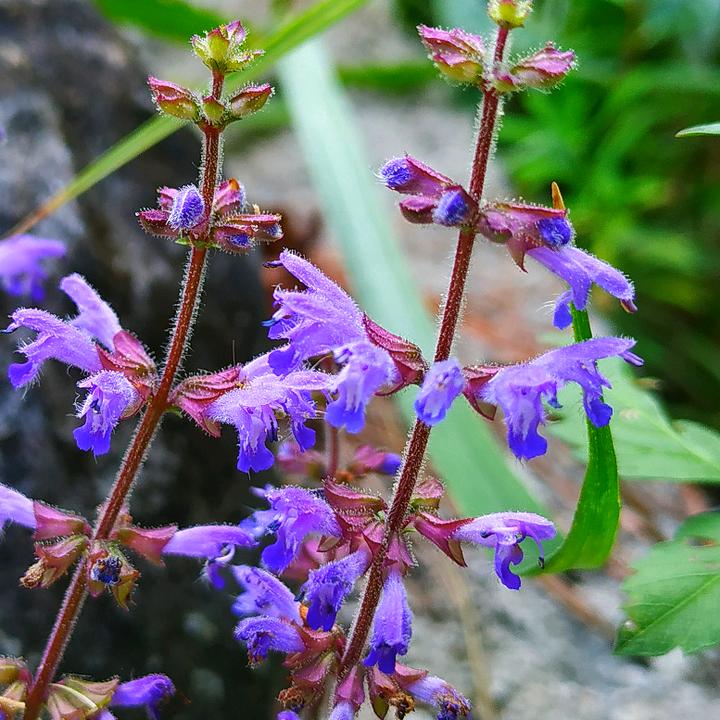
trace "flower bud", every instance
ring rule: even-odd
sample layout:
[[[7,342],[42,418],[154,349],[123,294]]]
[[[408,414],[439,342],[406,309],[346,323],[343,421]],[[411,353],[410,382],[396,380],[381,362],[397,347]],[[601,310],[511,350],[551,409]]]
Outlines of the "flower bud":
[[[209,69],[225,74],[242,69],[254,60],[262,51],[243,52],[241,48],[245,41],[247,33],[239,20],[226,25],[222,25],[208,32],[203,36],[193,36],[191,42],[194,52]]]
[[[573,67],[575,60],[575,53],[571,51],[560,51],[551,43],[547,43],[543,49],[521,60],[509,70],[496,70],[493,80],[494,87],[500,92],[510,92],[531,89],[547,90],[560,83]]]
[[[204,116],[209,123],[216,126],[224,126],[227,115],[227,108],[223,102],[211,96],[203,97],[202,106]]]
[[[50,684],[47,701],[47,709],[52,720],[67,720],[78,718],[96,717],[101,710],[109,705],[119,681],[115,678],[104,682],[90,681],[80,677],[68,676],[59,682]]]
[[[509,29],[521,27],[532,11],[532,0],[490,0],[488,4],[488,14],[493,21],[502,27]]]
[[[198,190],[194,185],[186,185],[178,190],[173,203],[172,208],[167,220],[167,224],[171,227],[177,230],[189,230],[199,223],[205,211],[204,203],[203,199]]]
[[[477,204],[462,187],[456,186],[445,191],[440,198],[432,213],[432,219],[434,223],[450,227],[454,227],[467,224],[475,214],[477,208]]]
[[[150,76],[148,82],[154,102],[161,111],[182,120],[196,122],[200,117],[200,107],[196,98],[191,91],[177,84]]]
[[[480,36],[468,33],[458,28],[447,31],[440,28],[433,28],[422,25],[418,27],[421,40],[430,53],[430,57],[440,72],[444,74],[448,79],[464,83],[476,83],[482,78],[485,49],[484,41]]]
[[[427,196],[438,199],[445,189],[455,184],[450,178],[438,172],[411,156],[407,156],[390,159],[379,171],[379,175],[388,188],[404,194]]]
[[[273,93],[273,89],[270,84],[266,83],[261,85],[249,85],[245,87],[236,95],[230,99],[229,103],[232,120],[237,120],[242,119],[258,111],[262,108]]]
[[[87,565],[88,581],[88,589],[91,596],[97,597],[107,588],[111,591],[120,607],[127,610],[127,602],[130,594],[140,574],[117,548],[101,541],[97,541],[90,554]]]

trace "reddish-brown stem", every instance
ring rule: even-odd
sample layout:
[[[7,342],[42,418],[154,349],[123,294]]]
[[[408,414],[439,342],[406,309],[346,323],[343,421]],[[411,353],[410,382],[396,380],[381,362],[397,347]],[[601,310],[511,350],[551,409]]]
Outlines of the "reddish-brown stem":
[[[384,540],[374,557],[358,614],[342,662],[339,674],[341,678],[360,660],[371,628],[373,618],[382,593],[383,571],[390,542],[402,527],[423,462],[430,434],[431,428],[417,419],[405,449],[403,466],[396,485],[386,523]],[[450,355],[460,313],[475,237],[474,231],[464,229],[459,234],[451,277],[438,335],[434,357],[435,361],[447,360]],[[470,194],[478,203],[482,196],[489,158],[491,154],[500,98],[493,90],[488,88],[483,93],[482,113],[476,144],[469,189]],[[494,58],[495,64],[502,61],[508,34],[508,29],[499,28],[496,39]]]
[[[106,539],[113,530],[119,514],[126,502],[144,459],[166,409],[169,395],[178,372],[191,334],[202,285],[208,249],[201,247],[192,247],[189,261],[181,288],[180,302],[160,381],[144,412],[121,465],[110,493],[101,508],[93,534],[95,540]],[[74,572],[27,695],[24,720],[36,720],[45,701],[48,685],[52,682],[87,595],[87,575],[86,560],[81,560]],[[207,126],[203,128],[203,159],[200,191],[207,209],[211,208],[219,171],[221,134],[218,128]],[[212,95],[219,98],[222,91],[222,76],[213,75]]]

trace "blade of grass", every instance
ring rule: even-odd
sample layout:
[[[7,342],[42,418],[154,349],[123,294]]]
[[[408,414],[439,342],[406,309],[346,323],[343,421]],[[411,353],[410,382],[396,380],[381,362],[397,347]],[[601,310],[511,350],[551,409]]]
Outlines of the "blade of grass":
[[[282,87],[316,188],[332,231],[339,243],[357,295],[363,307],[377,322],[419,344],[428,357],[432,353],[437,326],[424,310],[421,298],[407,270],[407,261],[402,255],[378,196],[380,189],[368,164],[353,116],[353,111],[333,70],[332,61],[319,41],[315,39],[278,64]],[[433,430],[430,442],[430,455],[434,466],[444,479],[459,509],[467,515],[510,509],[539,510],[539,504],[513,474],[487,425],[464,402],[457,402],[445,420]],[[407,422],[414,420],[413,390],[398,394],[398,403]]]
[[[594,568],[602,566],[608,558],[613,546],[620,518],[621,502],[616,457],[610,427],[596,427],[587,419],[588,453],[588,464],[571,528],[560,548],[545,563],[545,572],[560,572],[573,568]],[[579,342],[591,339],[592,333],[587,312],[572,308],[574,340]]]
[[[175,119],[163,116],[154,118],[144,123],[80,171],[71,182],[46,201],[41,207],[23,219],[6,234],[11,235],[27,232],[38,222],[66,203],[76,198],[113,172],[176,131],[181,125]],[[284,23],[274,32],[264,37],[249,36],[249,45],[264,48],[265,54],[252,67],[228,83],[228,90],[254,79],[264,73],[284,55],[364,5],[368,0],[320,0],[305,11],[293,17]]]
[[[212,29],[226,21],[222,16],[211,10],[198,7],[183,0],[93,0],[103,14],[113,22],[133,25],[150,34],[164,39],[187,43],[191,35]]]

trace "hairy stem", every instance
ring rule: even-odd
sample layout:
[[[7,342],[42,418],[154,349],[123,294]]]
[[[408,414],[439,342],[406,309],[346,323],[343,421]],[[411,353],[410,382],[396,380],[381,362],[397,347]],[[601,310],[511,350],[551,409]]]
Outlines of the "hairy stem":
[[[340,677],[344,677],[361,658],[382,591],[384,566],[390,544],[401,528],[423,463],[431,428],[417,419],[404,452],[404,461],[388,513],[383,543],[375,555],[357,617],[340,668]],[[437,339],[434,360],[439,361],[449,359],[460,313],[476,233],[471,230],[463,229],[459,234],[451,277]],[[500,100],[499,96],[490,88],[483,92],[482,111],[476,144],[469,190],[470,195],[477,201],[481,200],[489,159],[491,154]],[[502,60],[508,36],[508,29],[500,28],[497,33],[494,57],[496,63]]]
[[[161,377],[156,391],[150,399],[129,446],[108,497],[102,505],[93,533],[93,540],[103,540],[109,536],[128,497],[167,407],[168,397],[182,362],[191,335],[201,291],[208,250],[203,247],[192,247],[187,268],[181,285],[179,305]],[[46,699],[48,685],[52,682],[87,596],[87,559],[79,561],[65,595],[27,695],[24,720],[36,720]],[[206,208],[211,209],[220,167],[221,151],[221,133],[217,128],[206,126],[203,130],[203,159],[200,183],[200,189]],[[213,96],[220,98],[224,77],[214,74],[212,85]]]

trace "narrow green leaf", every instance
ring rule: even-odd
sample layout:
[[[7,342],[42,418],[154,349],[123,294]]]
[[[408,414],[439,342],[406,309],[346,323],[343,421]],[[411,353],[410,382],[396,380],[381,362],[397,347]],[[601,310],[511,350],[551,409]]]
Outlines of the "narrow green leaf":
[[[625,608],[628,618],[619,630],[615,650],[617,654],[652,656],[664,654],[677,647],[690,654],[720,642],[720,616],[717,611],[720,606],[720,513],[714,512],[692,517],[681,526],[674,540],[655,545],[647,556],[634,565],[636,572],[624,582],[623,587],[629,598]]]
[[[680,138],[684,137],[688,137],[710,135],[720,135],[720,122],[698,125],[686,128],[676,133],[676,137]]]
[[[354,112],[333,71],[332,61],[318,40],[307,44],[279,64],[281,83],[326,217],[342,251],[356,295],[365,310],[379,323],[419,344],[427,356],[432,356],[436,326],[425,311],[379,198],[380,186],[374,177],[353,118]],[[454,499],[462,513],[473,514],[511,509],[542,511],[538,503],[513,474],[488,427],[464,402],[457,402],[444,422],[431,433],[430,454],[433,465],[445,480]],[[415,419],[413,407],[414,389],[399,393],[399,405],[408,424]]]
[[[609,426],[597,428],[587,419],[588,464],[571,528],[560,548],[547,560],[545,568],[546,572],[559,572],[574,568],[593,568],[602,566],[607,559],[613,546],[619,522],[621,503],[617,467],[612,435]],[[579,342],[591,339],[592,333],[587,312],[572,308],[574,340]]]
[[[201,8],[183,0],[94,0],[96,4],[107,18],[118,23],[130,24],[158,37],[183,43],[187,43],[191,36],[210,29],[227,21],[224,17],[208,9]]]
[[[76,175],[71,182],[55,194],[42,206],[11,229],[8,235],[26,232],[39,221],[69,201],[74,199],[119,168],[176,131],[181,125],[173,118],[162,116],[147,121],[89,164]],[[305,11],[291,18],[271,34],[263,37],[250,35],[248,45],[255,47],[262,47],[266,53],[246,71],[232,78],[227,86],[231,89],[256,78],[269,70],[283,55],[329,27],[365,4],[368,0],[320,0]]]

